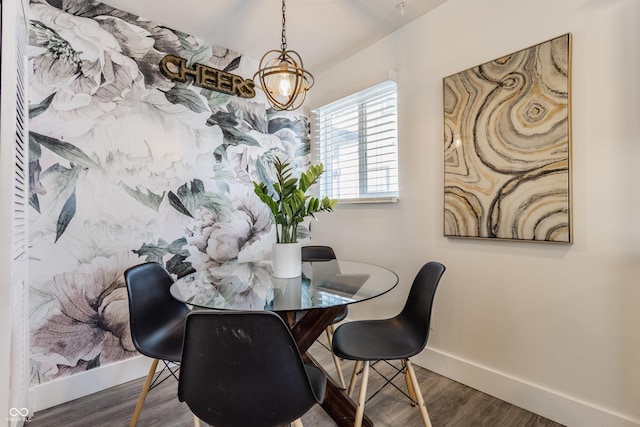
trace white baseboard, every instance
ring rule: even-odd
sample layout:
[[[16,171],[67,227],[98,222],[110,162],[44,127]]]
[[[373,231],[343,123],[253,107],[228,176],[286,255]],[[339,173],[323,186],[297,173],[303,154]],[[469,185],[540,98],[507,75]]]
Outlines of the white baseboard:
[[[640,420],[606,409],[508,375],[457,357],[437,349],[427,348],[419,355],[414,358],[414,363],[437,373],[515,405],[564,425],[571,427],[640,427]]]
[[[29,393],[29,412],[31,413],[55,406],[126,382],[146,376],[153,359],[141,355],[127,360],[99,367],[74,375],[53,380],[30,388]],[[161,362],[157,368],[161,368]]]

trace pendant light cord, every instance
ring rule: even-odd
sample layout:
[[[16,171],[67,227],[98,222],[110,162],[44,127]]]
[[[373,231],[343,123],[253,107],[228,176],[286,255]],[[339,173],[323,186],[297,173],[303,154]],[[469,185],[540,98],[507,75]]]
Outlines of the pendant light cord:
[[[284,52],[287,50],[286,33],[286,11],[285,0],[282,0],[282,24],[281,45],[281,51]]]

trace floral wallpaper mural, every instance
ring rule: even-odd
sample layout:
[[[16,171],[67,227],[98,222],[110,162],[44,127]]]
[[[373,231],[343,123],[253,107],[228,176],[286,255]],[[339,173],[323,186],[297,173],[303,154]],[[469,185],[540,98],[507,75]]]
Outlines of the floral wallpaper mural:
[[[195,87],[190,80],[177,84],[160,75],[159,62],[167,53],[251,79],[258,61],[94,1],[80,0],[35,0],[30,5],[29,95],[30,99],[30,273],[32,383],[37,384],[137,355],[129,333],[127,296],[122,274],[126,268],[147,261],[162,262],[175,277],[212,266],[233,262],[260,260],[268,256],[274,237],[268,210],[253,193],[252,180],[269,180],[270,165],[275,155],[290,157],[300,168],[309,165],[309,119],[299,114],[269,111],[263,94],[247,99]]]

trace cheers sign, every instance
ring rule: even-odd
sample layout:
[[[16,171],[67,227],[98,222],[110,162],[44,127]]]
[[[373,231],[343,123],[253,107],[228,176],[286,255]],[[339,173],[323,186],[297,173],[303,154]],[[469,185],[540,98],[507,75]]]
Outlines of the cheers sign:
[[[186,59],[171,55],[166,55],[160,62],[160,71],[164,76],[173,81],[186,82],[188,76],[192,77],[195,86],[232,95],[248,98],[256,96],[255,87],[253,80],[245,79],[240,76],[216,69],[199,63],[195,63],[192,68],[188,67]]]

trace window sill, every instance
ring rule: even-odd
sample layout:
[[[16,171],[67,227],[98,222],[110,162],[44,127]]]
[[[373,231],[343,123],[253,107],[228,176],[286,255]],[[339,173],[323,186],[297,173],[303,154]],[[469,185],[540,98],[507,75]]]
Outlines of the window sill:
[[[396,203],[400,199],[396,196],[386,196],[384,197],[357,198],[351,199],[338,199],[338,205],[343,204],[360,204],[383,203]]]

